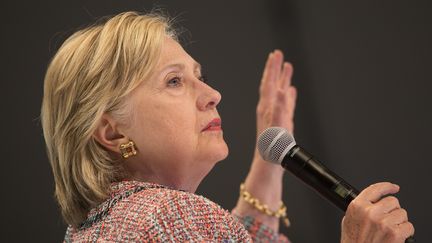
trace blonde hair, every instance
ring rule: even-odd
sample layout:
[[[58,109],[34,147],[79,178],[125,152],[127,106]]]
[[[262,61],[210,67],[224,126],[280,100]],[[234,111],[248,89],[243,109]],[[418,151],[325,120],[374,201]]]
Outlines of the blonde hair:
[[[76,227],[85,219],[89,210],[97,205],[108,196],[111,183],[121,179],[123,175],[121,164],[110,156],[109,152],[96,142],[92,135],[103,114],[107,112],[122,118],[125,113],[124,97],[149,76],[159,58],[161,46],[166,36],[176,38],[168,20],[159,14],[150,14],[144,15],[134,12],[128,12],[117,15],[101,24],[97,24],[78,31],[65,41],[51,61],[45,77],[41,117],[48,155],[52,168],[55,181],[55,195],[60,207],[65,222]]]

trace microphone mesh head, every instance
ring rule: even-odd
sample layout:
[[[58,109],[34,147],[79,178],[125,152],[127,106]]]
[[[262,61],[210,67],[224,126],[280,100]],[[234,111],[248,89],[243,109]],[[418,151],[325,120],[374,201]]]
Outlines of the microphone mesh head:
[[[296,145],[294,138],[286,129],[279,127],[271,127],[264,130],[258,139],[258,149],[260,153],[264,160],[275,163],[280,164],[285,156],[289,151],[293,147]]]

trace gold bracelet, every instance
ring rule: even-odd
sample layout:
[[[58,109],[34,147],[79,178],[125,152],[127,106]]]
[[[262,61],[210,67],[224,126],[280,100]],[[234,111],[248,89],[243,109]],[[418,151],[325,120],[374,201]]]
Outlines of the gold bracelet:
[[[245,190],[245,186],[244,183],[241,183],[240,188],[240,194],[242,198],[256,209],[261,212],[269,216],[278,218],[279,219],[283,219],[284,224],[288,227],[290,226],[290,222],[287,216],[286,211],[286,207],[282,201],[280,202],[280,206],[278,210],[277,211],[273,211],[268,208],[268,205],[264,204],[263,204],[256,198],[252,196],[249,192]]]

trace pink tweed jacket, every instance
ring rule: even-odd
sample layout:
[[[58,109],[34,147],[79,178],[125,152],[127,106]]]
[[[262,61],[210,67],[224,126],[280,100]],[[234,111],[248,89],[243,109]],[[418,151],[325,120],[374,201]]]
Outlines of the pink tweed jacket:
[[[123,181],[112,184],[112,191],[109,198],[97,207],[90,211],[86,220],[77,228],[69,226],[66,232],[64,242],[183,242],[187,241],[192,242],[289,242],[287,238],[250,217],[239,218],[233,215],[205,197],[182,191],[171,189],[160,185],[135,181]]]

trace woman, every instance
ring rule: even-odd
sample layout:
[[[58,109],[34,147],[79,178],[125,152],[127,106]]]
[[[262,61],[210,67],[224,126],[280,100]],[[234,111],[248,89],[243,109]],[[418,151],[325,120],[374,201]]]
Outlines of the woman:
[[[256,151],[236,207],[230,213],[209,200],[194,193],[199,184],[216,163],[227,156],[228,148],[223,138],[221,120],[216,108],[222,96],[205,83],[199,64],[185,52],[176,40],[176,36],[166,19],[157,15],[142,15],[128,11],[104,22],[79,31],[66,40],[52,60],[46,73],[42,109],[43,129],[56,186],[55,194],[65,220],[69,225],[64,241],[251,241],[288,241],[286,237],[278,234],[279,219],[285,217],[285,206],[281,203],[283,170],[278,166],[265,162]],[[388,197],[380,200],[381,196],[397,192],[398,187],[390,183],[378,183],[364,190],[351,204],[342,223],[342,242],[400,242],[413,233],[413,228],[407,219],[406,211],[401,209],[396,198]],[[293,115],[297,90],[291,85],[292,66],[284,61],[282,53],[278,50],[269,54],[260,86],[260,98],[257,108],[257,135],[270,126],[282,126],[293,132]]]

